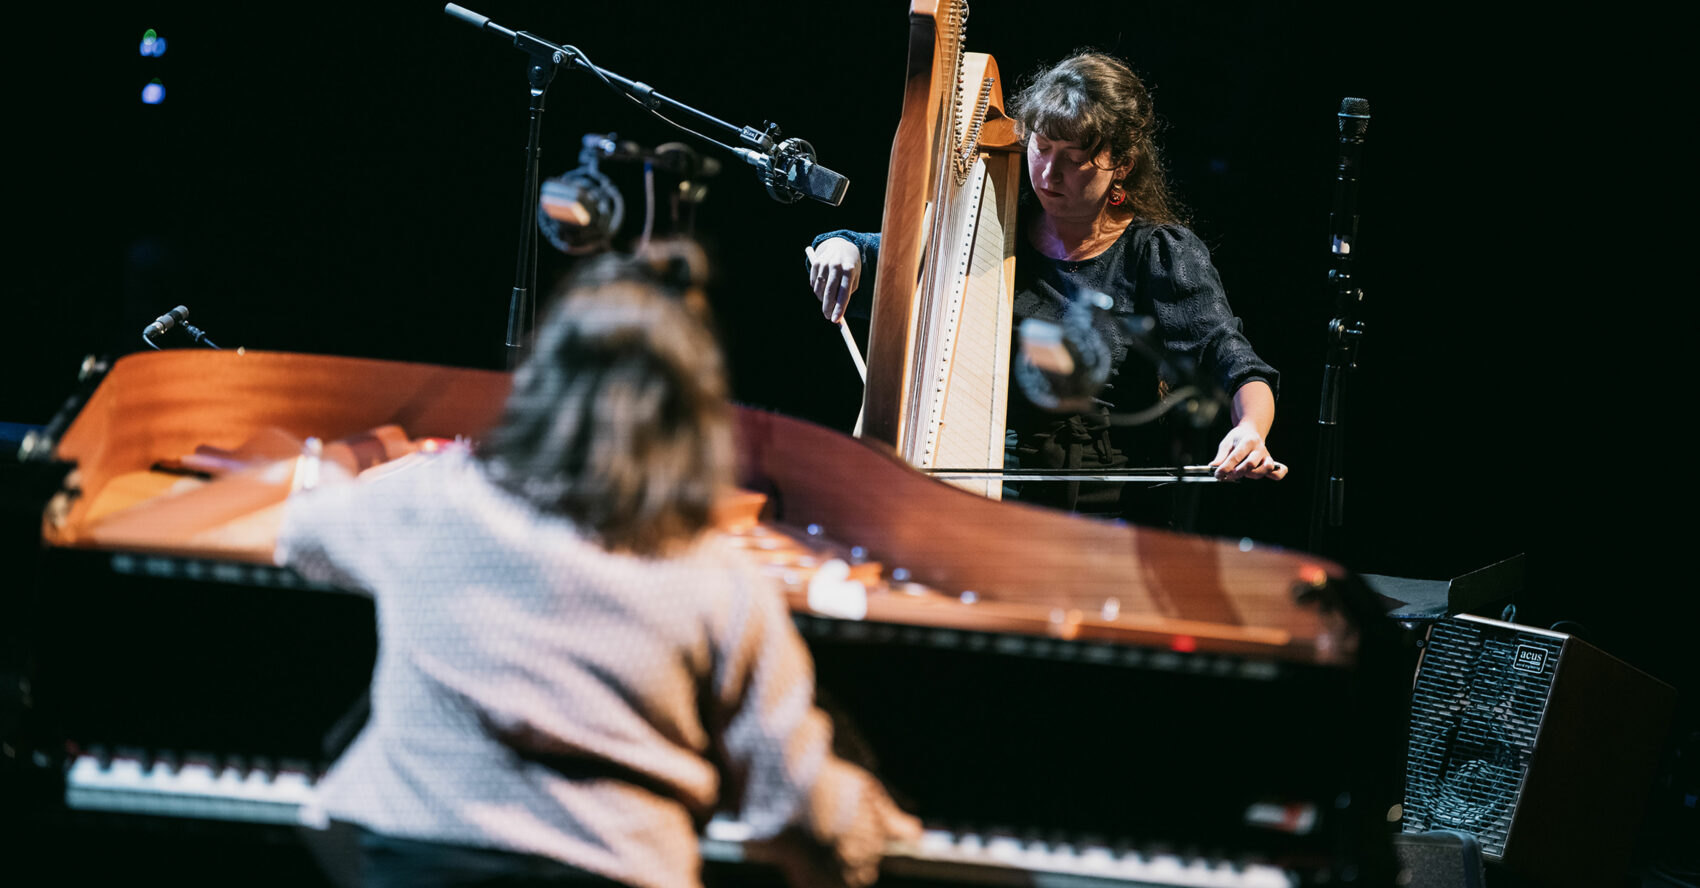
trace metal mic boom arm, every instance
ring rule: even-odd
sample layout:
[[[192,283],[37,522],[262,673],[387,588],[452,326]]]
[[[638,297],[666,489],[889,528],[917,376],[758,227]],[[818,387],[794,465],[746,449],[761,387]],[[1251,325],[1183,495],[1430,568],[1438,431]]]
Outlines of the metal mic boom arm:
[[[659,93],[653,87],[596,66],[577,47],[557,45],[529,33],[506,28],[450,2],[444,12],[491,33],[530,54],[544,53],[556,64],[585,70],[668,124],[732,151],[759,170],[771,195],[783,202],[793,202],[801,197],[809,197],[838,206],[849,184],[846,178],[815,163],[812,145],[799,139],[780,140],[779,127],[769,124],[759,131],[753,127],[739,127]],[[674,120],[674,116],[686,119],[690,125]]]

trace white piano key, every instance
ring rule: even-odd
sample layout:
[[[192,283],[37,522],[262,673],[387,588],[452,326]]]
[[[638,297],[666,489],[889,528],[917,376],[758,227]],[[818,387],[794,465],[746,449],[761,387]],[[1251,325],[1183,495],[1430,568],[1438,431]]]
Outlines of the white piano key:
[[[67,784],[72,785],[90,787],[98,785],[104,781],[104,775],[98,759],[90,755],[82,755],[75,759],[67,775]]]
[[[1223,888],[1223,872],[1209,861],[1193,859],[1184,861],[1184,871],[1183,884],[1200,888]]]
[[[1259,864],[1246,866],[1239,874],[1240,879],[1234,888],[1291,888],[1293,882],[1283,870],[1269,865]]]
[[[718,841],[731,842],[741,842],[748,841],[753,835],[753,828],[745,823],[720,815],[711,819],[704,830],[707,838]]]
[[[126,757],[115,757],[105,769],[100,782],[101,787],[113,789],[144,790],[147,786],[141,761]]]
[[[951,831],[936,829],[928,829],[923,831],[918,844],[919,852],[932,854],[943,853],[954,847],[955,837]]]
[[[1025,842],[1021,850],[1021,858],[1030,865],[1051,867],[1058,866],[1066,866],[1069,861],[1066,855],[1059,853],[1058,848],[1045,841],[1036,839]]]
[[[244,785],[243,774],[235,768],[227,766],[219,770],[214,780],[213,793],[222,798],[232,799],[243,798],[246,790]]]
[[[1142,876],[1163,882],[1170,884],[1189,885],[1193,883],[1180,881],[1186,875],[1186,867],[1179,857],[1169,854],[1156,854],[1142,861]]]
[[[175,788],[178,792],[207,797],[215,792],[215,772],[209,763],[198,761],[185,762],[177,771]]]
[[[1115,867],[1117,862],[1115,855],[1108,847],[1096,844],[1087,844],[1080,848],[1079,858],[1086,869],[1108,871]]]
[[[301,805],[310,802],[314,796],[311,783],[305,773],[292,770],[286,770],[278,772],[272,783],[272,798],[282,803]]]
[[[1090,865],[1072,843],[1064,841],[1052,844],[1046,844],[1044,848],[1044,865],[1055,871],[1076,874],[1088,872]]]
[[[1211,865],[1211,885],[1223,888],[1239,888],[1247,883],[1243,875],[1233,864],[1223,861]]]

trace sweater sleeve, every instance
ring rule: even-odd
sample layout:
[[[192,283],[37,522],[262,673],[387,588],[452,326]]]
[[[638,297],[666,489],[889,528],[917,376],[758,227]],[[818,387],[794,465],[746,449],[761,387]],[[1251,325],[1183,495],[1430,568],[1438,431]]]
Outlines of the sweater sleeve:
[[[726,624],[718,628],[712,694],[719,716],[719,745],[729,785],[727,794],[737,799],[738,815],[758,839],[801,836],[810,847],[810,858],[824,857],[828,880],[854,886],[867,884],[875,878],[886,840],[881,810],[893,804],[873,775],[833,755],[831,721],[815,704],[813,663],[777,591],[763,582],[727,614]]]
[[[362,490],[359,485],[344,482],[293,494],[287,499],[274,550],[274,562],[293,569],[309,580],[334,585],[350,591],[370,592],[370,579],[361,568],[361,554],[366,547],[363,522],[357,518],[363,514],[362,507],[355,502]]]

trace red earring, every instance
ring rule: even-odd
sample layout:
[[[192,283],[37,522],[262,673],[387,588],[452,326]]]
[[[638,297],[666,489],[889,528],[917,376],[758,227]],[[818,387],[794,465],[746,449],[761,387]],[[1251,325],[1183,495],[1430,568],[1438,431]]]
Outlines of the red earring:
[[[1122,206],[1126,201],[1127,197],[1125,192],[1119,184],[1112,186],[1108,202],[1112,206]]]

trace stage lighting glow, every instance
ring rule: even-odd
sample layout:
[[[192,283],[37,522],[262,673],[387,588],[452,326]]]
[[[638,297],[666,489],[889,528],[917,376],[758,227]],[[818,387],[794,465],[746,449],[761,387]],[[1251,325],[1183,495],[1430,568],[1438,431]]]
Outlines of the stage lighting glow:
[[[165,88],[159,80],[155,79],[143,88],[141,98],[145,104],[156,105],[161,104],[165,98]]]
[[[165,54],[167,47],[167,43],[165,39],[159,36],[155,30],[149,28],[143,35],[139,49],[140,54],[145,57],[159,57]]]

